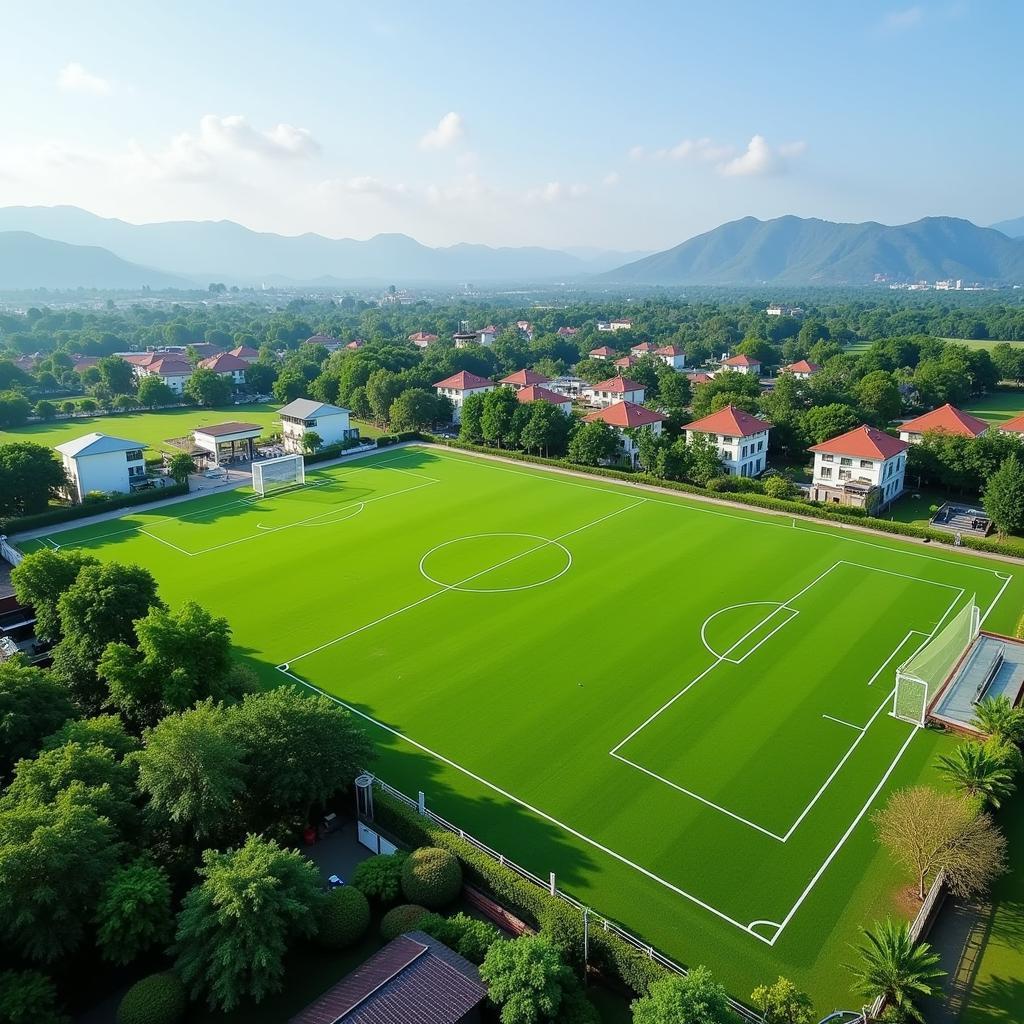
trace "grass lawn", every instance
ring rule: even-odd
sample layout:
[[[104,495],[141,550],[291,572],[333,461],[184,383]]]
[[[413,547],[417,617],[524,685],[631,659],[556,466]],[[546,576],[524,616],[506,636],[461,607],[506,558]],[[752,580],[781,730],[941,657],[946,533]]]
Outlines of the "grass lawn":
[[[1008,421],[1024,412],[1024,389],[1011,388],[1001,389],[985,396],[970,401],[964,406],[964,411],[969,412],[995,425]]]
[[[51,535],[51,542],[150,567],[171,606],[191,598],[231,621],[240,654],[267,683],[320,687],[362,717],[381,750],[375,771],[409,794],[423,789],[432,808],[543,877],[554,870],[562,887],[686,964],[707,963],[738,998],[783,973],[810,991],[823,1012],[852,1002],[844,968],[859,926],[899,909],[905,880],[876,845],[868,815],[890,789],[929,777],[936,752],[950,740],[888,716],[894,669],[975,594],[990,628],[1009,632],[1024,598],[1024,573],[1017,567],[909,543],[639,491],[629,485],[583,480],[436,449],[412,448],[310,473],[305,488],[259,500],[235,491]]]
[[[1024,341],[1005,341],[989,339],[979,340],[970,339],[942,338],[941,340],[952,343],[966,346],[972,348],[979,348],[986,349],[990,351],[997,345],[1002,344],[1008,344],[1014,346],[1024,345]]]
[[[228,421],[251,422],[263,426],[265,435],[280,429],[276,404],[251,404],[206,408],[190,407],[89,417],[32,424],[11,430],[0,430],[0,443],[29,440],[50,447],[94,431],[143,442],[151,455],[171,448],[163,443],[168,439],[185,436],[197,427]]]

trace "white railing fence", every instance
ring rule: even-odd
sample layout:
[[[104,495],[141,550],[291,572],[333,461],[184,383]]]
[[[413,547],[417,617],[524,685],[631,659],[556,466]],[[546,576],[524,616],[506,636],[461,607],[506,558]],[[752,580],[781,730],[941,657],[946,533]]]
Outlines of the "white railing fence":
[[[425,817],[435,825],[458,836],[462,840],[516,874],[529,883],[566,902],[587,915],[590,928],[596,928],[612,934],[667,970],[685,976],[688,972],[684,967],[613,922],[595,913],[579,900],[557,887],[556,877],[554,872],[545,880],[490,847],[465,831],[427,808],[422,793],[418,802],[377,777],[373,776],[374,784],[384,793]],[[744,1004],[730,998],[729,1004],[738,1017],[747,1024],[763,1024],[763,1018]]]
[[[23,553],[9,543],[6,536],[0,535],[0,556],[13,566],[19,565],[24,557]]]

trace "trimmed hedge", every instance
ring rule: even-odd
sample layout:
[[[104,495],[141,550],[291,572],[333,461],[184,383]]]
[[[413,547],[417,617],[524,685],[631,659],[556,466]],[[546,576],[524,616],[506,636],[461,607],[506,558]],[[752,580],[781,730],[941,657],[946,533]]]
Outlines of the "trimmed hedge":
[[[505,449],[500,450],[450,439],[438,439],[425,434],[422,439],[447,447],[528,463],[551,466],[587,475],[655,486],[696,496],[718,498],[749,506],[837,524],[859,526],[890,534],[953,546],[954,536],[943,531],[869,516],[861,509],[846,507],[837,512],[836,507],[813,502],[772,498],[762,494],[737,491],[724,492],[672,480],[658,478],[645,473],[604,467],[583,466],[563,459],[545,458]],[[996,541],[980,538],[962,537],[964,548],[1024,559],[1024,540]]]
[[[188,482],[181,484],[173,484],[160,488],[121,495],[102,501],[89,501],[83,504],[53,509],[32,515],[0,521],[0,533],[12,534],[89,517],[122,508],[138,506],[189,494]]]
[[[401,884],[402,870],[407,854],[402,851],[391,854],[378,854],[361,861],[355,868],[352,879],[352,885],[359,890],[369,899],[374,900],[383,905],[388,905],[397,901],[401,895],[402,889]]]
[[[303,460],[306,465],[340,457],[351,450],[359,447],[367,441],[372,439],[352,438],[343,442],[324,447],[312,453],[304,453]]]
[[[417,930],[425,932],[477,965],[482,964],[488,949],[494,942],[502,940],[503,936],[497,927],[488,921],[475,919],[461,912],[447,918],[437,913],[428,913],[419,921]]]
[[[125,993],[117,1010],[117,1024],[177,1024],[184,1016],[187,1006],[187,998],[183,982],[174,974],[169,972],[150,975],[137,982]]]
[[[379,792],[375,794],[375,825],[406,846],[415,847],[427,845],[448,850],[458,858],[466,880],[515,913],[528,924],[546,933],[572,962],[578,963],[582,953],[583,920],[581,912],[565,901],[528,882],[454,834],[443,829],[385,793]],[[592,926],[589,934],[591,963],[609,978],[620,981],[637,994],[644,994],[652,982],[666,975],[665,970],[654,961],[610,932]]]
[[[352,945],[365,934],[369,927],[371,918],[369,902],[363,892],[351,886],[342,886],[331,890],[327,895],[318,914],[317,942],[330,949],[342,949]]]
[[[388,942],[402,934],[418,929],[420,923],[430,912],[423,906],[412,904],[403,904],[393,908],[384,915],[380,924],[380,934],[383,940]]]
[[[414,850],[403,862],[401,880],[403,893],[410,902],[435,910],[451,904],[462,891],[462,872],[458,859],[452,852],[438,847],[426,846]]]

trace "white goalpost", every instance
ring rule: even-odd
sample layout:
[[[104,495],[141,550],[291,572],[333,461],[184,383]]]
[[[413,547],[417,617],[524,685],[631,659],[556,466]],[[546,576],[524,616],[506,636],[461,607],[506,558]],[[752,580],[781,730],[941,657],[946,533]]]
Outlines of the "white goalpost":
[[[252,463],[252,481],[254,490],[262,497],[271,492],[303,485],[305,481],[304,462],[301,453],[277,457]]]
[[[931,703],[961,658],[980,633],[980,610],[972,596],[970,602],[934,637],[928,641],[897,669],[893,713],[894,717],[924,727]]]

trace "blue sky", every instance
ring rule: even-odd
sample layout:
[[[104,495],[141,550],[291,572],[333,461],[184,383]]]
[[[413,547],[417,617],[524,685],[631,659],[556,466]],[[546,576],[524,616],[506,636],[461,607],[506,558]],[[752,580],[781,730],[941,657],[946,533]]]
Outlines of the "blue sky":
[[[0,205],[68,203],[132,221],[228,218],[262,230],[361,237],[400,230],[426,242],[657,249],[741,216],[796,215],[899,223],[930,214],[959,215],[983,224],[1023,215],[1020,40],[1024,37],[1024,6],[1008,0],[943,0],[915,3],[594,2],[590,3],[267,3],[106,1],[102,4],[7,1],[1,9],[6,53],[0,65]]]

